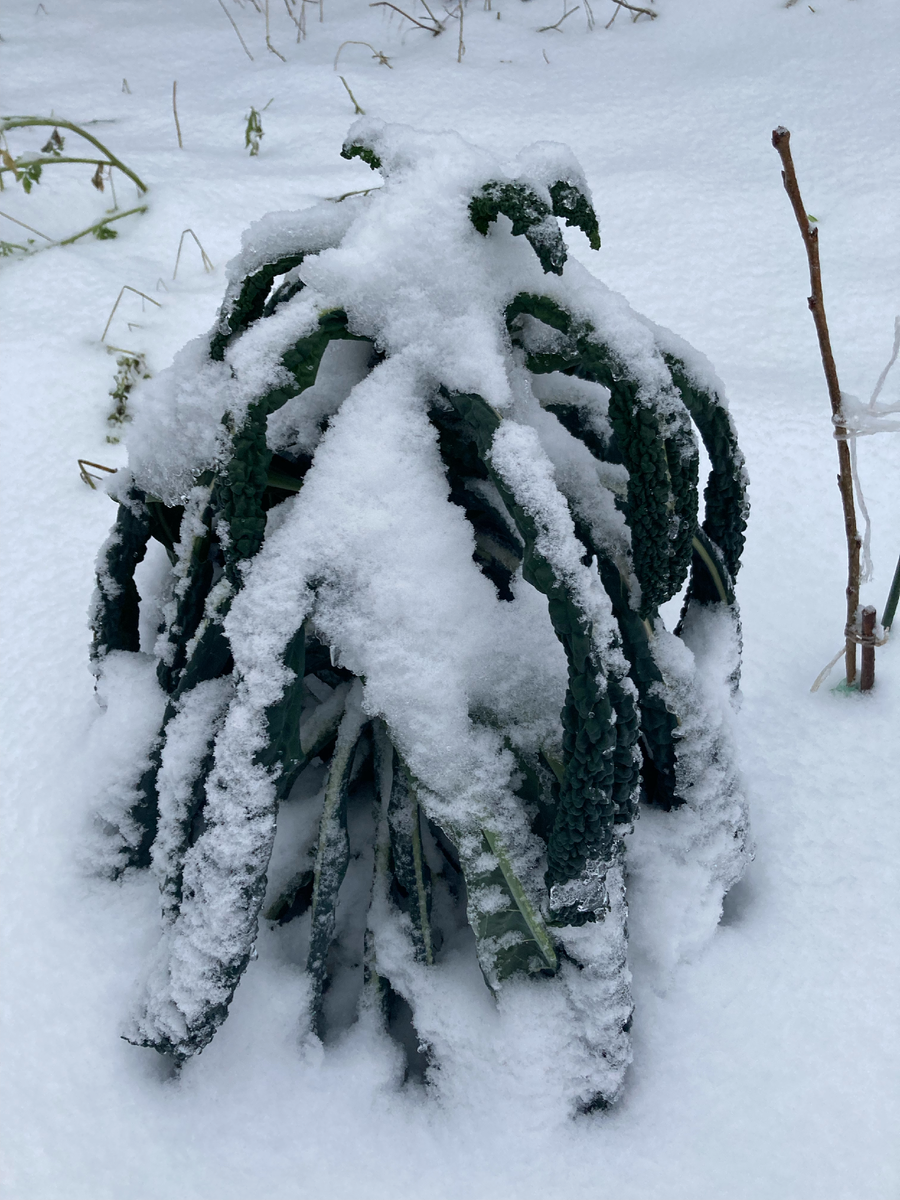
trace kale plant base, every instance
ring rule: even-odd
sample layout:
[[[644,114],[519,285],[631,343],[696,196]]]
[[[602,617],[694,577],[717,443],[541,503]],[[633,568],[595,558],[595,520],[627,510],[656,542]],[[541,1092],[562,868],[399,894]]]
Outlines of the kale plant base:
[[[454,1053],[436,980],[468,927],[485,981],[502,1008],[507,993],[544,1007],[561,1046],[553,1061],[573,1108],[603,1108],[619,1096],[630,1053],[623,844],[642,803],[683,818],[721,893],[739,876],[747,838],[744,806],[721,719],[715,719],[689,647],[724,629],[735,689],[740,640],[734,589],[746,525],[745,475],[731,420],[709,366],[683,342],[638,316],[566,254],[559,217],[599,245],[599,227],[581,171],[563,146],[532,146],[509,171],[459,139],[360,121],[342,152],[384,173],[385,185],[367,196],[266,218],[248,232],[214,330],[185,349],[170,370],[135,389],[129,468],[113,481],[119,516],[100,557],[93,617],[95,667],[108,693],[122,673],[138,672],[157,716],[105,826],[113,830],[111,871],[150,867],[160,880],[164,933],[127,1038],[183,1060],[204,1049],[222,1022],[255,946],[259,923],[305,922],[308,1030],[328,1039],[335,978],[356,972],[358,1003],[395,1031],[404,1020],[414,1028],[408,1071],[419,1076]],[[134,575],[152,540],[163,548],[170,567],[155,596],[141,596]],[[711,460],[702,522],[698,516],[696,425]],[[163,620],[152,653],[141,651],[141,612],[154,603]],[[667,632],[657,610],[689,581],[677,633]]]

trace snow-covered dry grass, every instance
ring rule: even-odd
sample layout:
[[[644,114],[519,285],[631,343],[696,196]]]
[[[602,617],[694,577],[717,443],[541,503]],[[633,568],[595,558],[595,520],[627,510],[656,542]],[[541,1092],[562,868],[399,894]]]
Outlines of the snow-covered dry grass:
[[[656,22],[595,5],[591,32],[580,8],[558,30],[536,31],[563,15],[557,0],[474,0],[465,11],[465,56],[459,64],[457,20],[438,38],[356,0],[306,6],[307,40],[298,46],[284,5],[270,4],[270,38],[288,62],[266,51],[264,17],[250,4],[225,0],[255,59],[250,62],[218,3],[8,0],[2,20],[3,113],[59,114],[89,127],[149,184],[149,212],[118,223],[119,237],[3,260],[0,275],[3,350],[2,587],[4,793],[3,1054],[5,1194],[17,1200],[228,1200],[398,1196],[709,1200],[888,1200],[899,1188],[896,1014],[899,670],[896,645],[878,652],[877,687],[870,697],[809,694],[809,684],[841,642],[845,581],[835,451],[807,296],[806,263],[769,137],[776,124],[789,126],[804,198],[818,222],[829,320],[843,389],[867,398],[887,357],[900,300],[897,8],[890,0],[826,0],[787,7],[769,0],[659,0]],[[502,158],[537,140],[567,141],[583,166],[601,218],[602,250],[569,230],[569,252],[653,320],[676,330],[711,358],[726,386],[750,471],[752,513],[739,589],[744,631],[743,705],[734,723],[758,853],[711,939],[700,929],[689,954],[673,950],[689,900],[659,879],[632,905],[631,956],[635,999],[634,1060],[624,1098],[611,1113],[570,1120],[553,1094],[515,1087],[498,1028],[496,1054],[441,1097],[398,1086],[390,1045],[363,1021],[327,1050],[297,1043],[304,983],[286,942],[267,929],[219,1036],[174,1079],[157,1056],[118,1039],[158,932],[158,900],[152,879],[98,880],[87,867],[89,817],[128,758],[130,729],[101,723],[86,659],[93,562],[115,509],[78,479],[76,457],[121,465],[125,451],[105,442],[114,364],[99,336],[123,284],[155,297],[159,309],[126,292],[106,340],[144,354],[154,374],[212,322],[243,228],[269,210],[298,209],[374,182],[367,167],[338,157],[354,108],[332,64],[344,41],[367,42],[390,57],[390,70],[358,43],[343,48],[339,68],[367,114],[429,130],[453,129]],[[90,167],[55,166],[29,197],[9,182],[0,210],[58,238],[99,219],[108,200],[89,187]],[[862,442],[858,457],[872,519],[876,574],[862,597],[882,609],[899,547],[896,519],[900,434]],[[461,984],[451,997],[460,1022],[489,1039],[494,1013]],[[270,100],[259,157],[244,148],[246,113]],[[191,226],[217,268],[208,275],[190,243],[172,280],[178,238]],[[176,78],[184,150],[178,148],[170,100]],[[20,242],[26,232],[0,216],[0,238]],[[8,135],[12,152],[42,144],[21,132]],[[897,374],[881,398],[897,403]],[[134,190],[117,183],[123,207]]]

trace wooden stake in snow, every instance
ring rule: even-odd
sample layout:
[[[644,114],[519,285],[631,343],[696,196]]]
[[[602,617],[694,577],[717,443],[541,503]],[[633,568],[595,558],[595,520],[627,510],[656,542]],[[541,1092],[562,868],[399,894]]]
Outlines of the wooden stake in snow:
[[[795,214],[808,257],[811,291],[808,302],[814,320],[831,403],[835,436],[837,440],[839,460],[838,484],[842,500],[848,557],[847,610],[845,633],[846,683],[853,684],[856,678],[856,643],[859,636],[857,621],[859,604],[861,540],[857,528],[853,490],[851,459],[842,409],[841,394],[826,318],[822,288],[818,246],[818,231],[811,223],[801,197],[790,149],[790,132],[782,126],[773,130],[772,143],[778,152],[783,165],[782,178]]]
[[[865,692],[871,690],[874,683],[875,661],[875,631],[876,609],[872,606],[866,606],[862,611],[861,623],[862,629],[860,691]]]

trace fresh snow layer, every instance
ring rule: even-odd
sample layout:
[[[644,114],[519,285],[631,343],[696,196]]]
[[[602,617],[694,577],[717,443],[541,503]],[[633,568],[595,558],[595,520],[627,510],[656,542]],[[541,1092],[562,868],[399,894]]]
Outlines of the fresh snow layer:
[[[151,185],[149,213],[119,223],[120,237],[2,263],[0,294],[4,312],[3,587],[5,899],[3,997],[6,1194],[31,1200],[351,1196],[714,1198],[894,1197],[897,1189],[896,886],[896,646],[879,651],[877,692],[863,700],[807,690],[840,641],[844,580],[828,406],[808,311],[804,256],[768,138],[774,125],[789,125],[805,200],[818,220],[829,317],[843,387],[868,397],[890,350],[897,281],[896,9],[886,0],[822,0],[812,7],[755,3],[726,14],[711,0],[660,6],[660,19],[585,28],[581,11],[554,32],[551,0],[466,8],[466,58],[456,64],[456,24],[440,39],[331,0],[298,47],[284,8],[271,7],[272,39],[289,63],[265,51],[264,18],[248,6],[230,8],[255,56],[247,60],[221,8],[9,4],[3,19],[4,110],[110,121],[96,132]],[[152,876],[108,884],[84,870],[97,845],[90,819],[146,739],[162,700],[144,663],[107,661],[97,706],[86,664],[92,565],[115,509],[77,480],[76,457],[120,465],[123,451],[104,443],[113,366],[97,339],[124,282],[158,298],[160,310],[126,292],[107,341],[145,352],[159,390],[175,353],[210,328],[225,287],[224,262],[261,253],[290,210],[298,238],[327,212],[333,245],[364,202],[314,203],[380,182],[364,165],[337,157],[353,115],[332,59],[345,41],[364,39],[391,57],[391,71],[350,43],[339,65],[366,111],[386,121],[457,132],[516,173],[554,172],[560,143],[572,145],[598,205],[604,246],[596,255],[570,230],[567,278],[579,280],[578,259],[636,308],[706,352],[725,383],[754,488],[745,564],[738,581],[744,640],[743,706],[719,729],[697,726],[697,739],[736,738],[758,854],[715,928],[719,896],[697,905],[697,846],[685,821],[645,812],[629,845],[630,961],[636,1005],[633,1064],[623,1100],[611,1113],[570,1122],[547,1065],[568,1051],[534,1023],[527,982],[493,1006],[464,943],[439,1005],[453,1016],[457,1068],[438,1102],[415,1085],[397,1091],[398,1053],[365,1015],[333,1046],[297,1045],[306,998],[296,950],[303,929],[263,927],[253,960],[218,1039],[176,1079],[166,1078],[157,1057],[118,1040],[157,934],[159,899]],[[892,433],[860,444],[860,468],[872,519],[876,576],[863,598],[882,607],[893,567],[898,441]],[[105,202],[73,168],[55,167],[29,198],[9,188],[2,210],[55,237],[96,220]],[[461,390],[493,347],[450,303],[441,324],[447,370]],[[372,225],[369,235],[439,261],[453,197],[427,227]],[[197,462],[218,452],[199,396],[200,420],[170,433],[185,466],[169,494],[180,494]],[[269,345],[234,364],[235,405],[263,384]],[[243,118],[272,96],[259,158],[245,156]],[[208,277],[186,243],[176,281],[170,279],[179,234],[191,226],[218,268]],[[585,311],[603,305],[611,329],[619,302],[583,275]],[[557,470],[573,461],[546,415],[540,441]],[[360,377],[352,360],[320,408],[332,413]],[[360,323],[393,279],[373,277],[355,299]],[[516,411],[515,381],[496,373],[489,400]],[[297,337],[299,307],[288,306],[265,337]],[[283,834],[306,854],[311,832],[292,814]],[[178,151],[170,110],[174,78],[186,150]],[[727,676],[728,637],[703,642]],[[188,711],[174,754],[195,755]],[[557,146],[518,163],[510,158],[528,141]],[[542,677],[558,677],[560,662],[548,637]],[[26,233],[0,217],[0,236],[18,242]],[[897,405],[897,376],[890,376],[880,403]],[[309,444],[315,430],[285,426],[296,444]],[[657,853],[681,838],[684,862]],[[493,682],[503,646],[487,647]],[[14,152],[42,144],[10,133]],[[564,487],[577,504],[577,462]]]

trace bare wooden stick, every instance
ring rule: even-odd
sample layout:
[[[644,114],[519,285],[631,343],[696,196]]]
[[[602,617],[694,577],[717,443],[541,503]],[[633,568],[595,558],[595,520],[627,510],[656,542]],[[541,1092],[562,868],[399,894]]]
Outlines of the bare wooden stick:
[[[173,112],[176,129],[179,148],[184,149],[177,109],[177,81],[173,81],[172,98],[172,102]]]
[[[859,603],[861,541],[857,527],[853,489],[851,457],[843,415],[840,387],[832,350],[824,306],[818,246],[818,230],[811,224],[800,193],[790,149],[790,132],[781,126],[773,131],[772,142],[781,159],[783,167],[782,176],[806,249],[809,267],[811,293],[808,302],[814,321],[831,404],[835,438],[838,446],[839,466],[838,484],[842,501],[847,548],[848,570],[846,593],[845,660],[847,684],[854,684],[856,677],[856,632]]]
[[[871,690],[874,683],[875,661],[875,639],[874,630],[876,615],[876,609],[870,605],[863,608],[861,617],[862,633],[860,683],[860,691],[865,692]]]
[[[226,7],[223,0],[218,0],[223,11],[234,29],[237,36],[246,54],[251,61],[255,61],[253,56],[249,50],[233,18]]]

